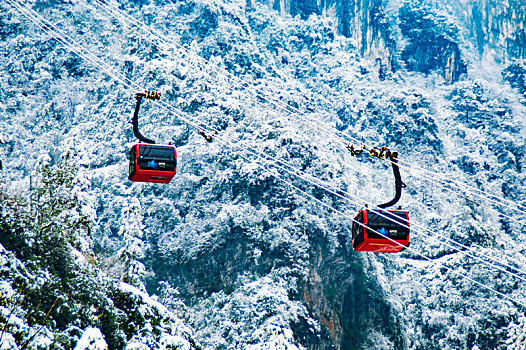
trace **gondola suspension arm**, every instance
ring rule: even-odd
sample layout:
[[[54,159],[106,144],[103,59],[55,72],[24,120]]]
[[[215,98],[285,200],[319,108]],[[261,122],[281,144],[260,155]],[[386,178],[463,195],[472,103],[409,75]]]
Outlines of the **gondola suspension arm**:
[[[143,93],[136,93],[135,97],[137,101],[134,113],[132,120],[133,130],[135,137],[144,143],[155,144],[155,141],[147,138],[140,133],[138,125],[138,116],[141,103],[143,97],[148,99],[155,100],[159,100],[161,93],[153,91],[151,92],[147,91]]]
[[[364,150],[370,156],[375,157],[381,159],[385,159],[389,160],[392,164],[393,173],[395,178],[395,197],[391,201],[381,204],[377,205],[377,207],[384,209],[395,205],[399,200],[401,196],[402,188],[405,188],[406,186],[401,179],[400,171],[397,163],[398,161],[398,152],[391,151],[390,149],[384,146],[380,149],[376,148],[372,148],[366,151],[365,144],[358,148],[355,148],[352,144],[348,144],[347,147],[350,152],[352,156],[357,156],[361,155]]]
[[[395,197],[390,201],[382,204],[376,205],[380,208],[384,209],[392,206],[396,204],[399,200],[401,196],[402,188],[405,188],[406,186],[402,181],[398,165],[397,164],[397,156],[398,156],[397,152],[392,152],[390,159],[392,166],[395,179]]]

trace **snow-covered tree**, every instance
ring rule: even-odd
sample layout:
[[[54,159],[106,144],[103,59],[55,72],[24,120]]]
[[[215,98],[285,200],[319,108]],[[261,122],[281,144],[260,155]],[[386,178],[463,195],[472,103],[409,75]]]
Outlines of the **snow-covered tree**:
[[[120,225],[119,234],[122,238],[124,245],[117,254],[123,265],[122,280],[137,287],[143,291],[145,291],[143,280],[146,273],[146,268],[139,260],[145,257],[145,252],[147,245],[144,241],[144,230],[143,217],[141,213],[141,206],[140,201],[136,198],[131,198],[129,202],[124,201],[121,211],[120,220]]]

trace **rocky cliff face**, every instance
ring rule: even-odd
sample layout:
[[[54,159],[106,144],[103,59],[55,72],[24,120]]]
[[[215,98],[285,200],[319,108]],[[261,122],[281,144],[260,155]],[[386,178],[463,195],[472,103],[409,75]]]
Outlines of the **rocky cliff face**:
[[[526,6],[523,1],[518,0],[504,1],[495,1],[479,0],[466,3],[462,19],[468,24],[466,29],[468,29],[470,38],[475,42],[477,53],[481,56],[486,56],[498,63],[502,64],[506,64],[516,59],[522,59],[526,58],[526,48],[524,44],[526,37]]]
[[[398,314],[399,310],[394,310],[393,305],[387,301],[386,292],[376,279],[370,277],[375,276],[378,272],[374,264],[365,256],[354,254],[343,248],[332,251],[325,245],[319,242],[314,248],[308,278],[299,283],[303,294],[302,298],[314,317],[322,324],[324,332],[329,335],[330,342],[306,342],[305,346],[310,349],[317,349],[322,350],[334,348],[345,350],[361,348],[385,348],[402,349],[406,348],[402,325]]]
[[[526,35],[526,7],[520,0],[512,1],[488,1],[482,0],[453,2],[410,1],[402,2],[387,0],[329,0],[325,1],[299,0],[281,1],[270,4],[275,9],[293,16],[300,15],[303,19],[313,14],[329,16],[335,20],[335,25],[339,33],[354,40],[362,55],[377,59],[377,67],[383,74],[405,67],[410,70],[426,73],[436,71],[449,83],[458,81],[461,75],[466,73],[467,64],[473,55],[469,51],[472,46],[479,57],[487,57],[498,63],[508,63],[514,60],[526,57],[524,42]],[[460,45],[459,33],[464,33],[471,45]]]
[[[314,14],[328,16],[335,20],[335,26],[340,34],[353,39],[355,44],[362,55],[378,59],[378,69],[386,71],[392,71],[397,69],[400,63],[395,57],[397,53],[396,41],[391,24],[393,19],[386,9],[385,2],[381,0],[349,0],[339,1],[329,0],[325,1],[297,0],[286,1],[280,0],[271,4],[275,10],[279,10],[281,14],[287,13],[293,16],[299,15],[303,20]]]

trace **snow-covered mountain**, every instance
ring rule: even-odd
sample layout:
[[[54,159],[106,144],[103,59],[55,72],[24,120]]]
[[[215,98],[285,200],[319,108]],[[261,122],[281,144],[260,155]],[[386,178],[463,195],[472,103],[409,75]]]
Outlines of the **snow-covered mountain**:
[[[519,1],[305,1],[245,2],[237,0],[125,1],[76,0],[25,1],[8,0],[0,5],[0,141],[2,214],[0,224],[0,348],[92,348],[319,349],[521,349],[526,345],[524,228],[525,180],[526,63],[525,5]],[[407,185],[399,204],[409,211],[412,229],[410,248],[397,255],[353,252],[350,239],[352,218],[360,207],[392,198],[394,185],[389,164],[368,156],[352,157],[338,134],[358,147],[360,142],[399,151],[403,181]],[[177,145],[178,174],[169,185],[134,183],[127,180],[127,151],[135,142],[129,119],[135,106],[134,92],[148,89],[162,92],[160,103],[143,102],[140,116],[141,131],[159,142]],[[348,199],[315,185],[318,181],[347,193]],[[209,143],[198,132],[203,129],[215,136]]]

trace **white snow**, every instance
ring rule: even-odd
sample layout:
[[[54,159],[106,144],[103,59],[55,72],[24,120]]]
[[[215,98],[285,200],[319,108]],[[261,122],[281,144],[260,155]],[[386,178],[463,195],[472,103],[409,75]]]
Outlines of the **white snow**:
[[[93,327],[87,327],[84,331],[81,337],[75,346],[74,350],[105,350],[109,348],[102,333],[99,328]]]
[[[19,348],[16,343],[16,341],[13,335],[14,334],[12,334],[8,332],[4,332],[0,331],[0,350],[18,350]]]
[[[185,339],[180,336],[166,335],[165,335],[161,337],[160,342],[160,349],[163,350],[173,349],[184,350],[190,350],[191,348],[191,344]]]

